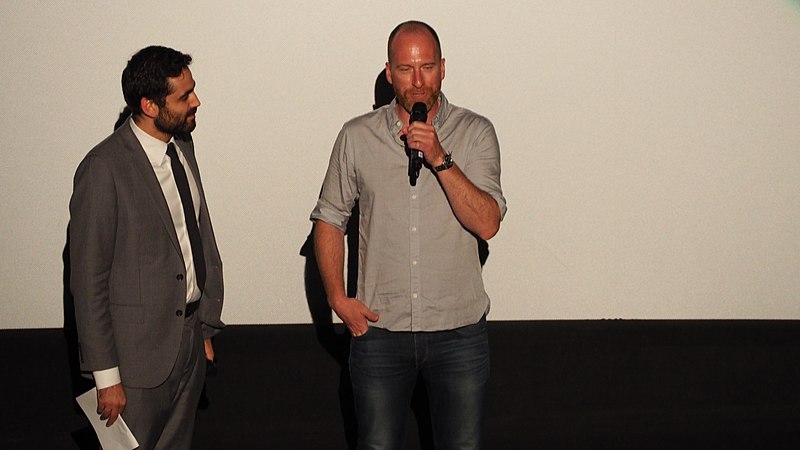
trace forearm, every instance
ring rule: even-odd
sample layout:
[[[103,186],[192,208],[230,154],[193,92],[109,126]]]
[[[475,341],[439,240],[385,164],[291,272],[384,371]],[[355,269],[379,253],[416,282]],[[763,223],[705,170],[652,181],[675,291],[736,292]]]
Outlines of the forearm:
[[[443,189],[457,220],[468,230],[484,240],[488,240],[498,232],[501,218],[500,206],[494,198],[471,181],[458,165],[458,161],[454,161],[452,166],[440,171],[434,171]],[[495,175],[499,176],[499,148],[492,128],[488,126],[474,145],[471,174],[491,181]],[[423,151],[426,161],[433,167],[439,167],[445,162],[447,153],[440,142],[435,130],[430,124],[415,122],[408,127],[406,135],[407,142],[413,143],[413,148]]]
[[[315,253],[320,274],[330,307],[343,322],[354,336],[361,336],[368,330],[368,322],[375,322],[379,320],[379,315],[371,311],[362,303],[356,299],[347,297],[344,284],[344,231],[320,220],[316,220],[314,228],[314,235]]]
[[[489,240],[498,232],[500,224],[500,210],[498,204],[492,196],[476,187],[466,176],[455,163],[451,168],[437,173],[438,178],[444,190],[455,216],[465,228],[484,240]]]
[[[317,264],[329,304],[333,307],[335,302],[346,297],[344,278],[344,232],[333,226],[321,220],[316,220],[314,227],[314,245]]]

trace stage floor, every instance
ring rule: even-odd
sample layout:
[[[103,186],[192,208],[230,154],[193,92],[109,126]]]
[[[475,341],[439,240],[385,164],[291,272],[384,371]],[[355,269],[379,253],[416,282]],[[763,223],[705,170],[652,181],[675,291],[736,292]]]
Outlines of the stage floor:
[[[489,322],[492,368],[487,409],[486,448],[497,450],[558,449],[757,449],[800,449],[800,321],[555,321]],[[344,360],[348,341],[339,328],[308,325],[231,325],[215,341],[219,360],[219,373],[206,381],[208,405],[199,411],[194,441],[196,449],[349,449],[354,429]],[[92,386],[74,375],[66,332],[59,329],[0,330],[0,352],[3,362],[0,449],[90,449],[93,435],[71,398]],[[409,408],[406,449],[431,449],[423,389]]]

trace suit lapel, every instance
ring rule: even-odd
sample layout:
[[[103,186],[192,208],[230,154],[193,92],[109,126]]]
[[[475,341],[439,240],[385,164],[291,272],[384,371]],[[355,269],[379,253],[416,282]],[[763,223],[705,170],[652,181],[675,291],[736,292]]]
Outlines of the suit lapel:
[[[182,254],[180,245],[177,236],[174,224],[162,190],[151,164],[138,140],[133,133],[127,121],[118,131],[121,135],[124,145],[130,156],[134,170],[139,174],[142,179],[142,185],[153,201],[153,205],[159,216],[175,248],[179,254]]]

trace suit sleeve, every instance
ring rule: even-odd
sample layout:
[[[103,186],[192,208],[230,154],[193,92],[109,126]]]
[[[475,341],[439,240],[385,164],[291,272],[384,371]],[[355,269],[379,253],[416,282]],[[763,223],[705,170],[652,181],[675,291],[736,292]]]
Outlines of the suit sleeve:
[[[113,174],[108,165],[100,158],[90,154],[78,167],[74,180],[73,193],[70,203],[69,237],[70,241],[70,286],[74,300],[82,371],[104,370],[119,365],[112,328],[109,301],[109,281],[114,253],[117,224],[117,211],[116,192]]]

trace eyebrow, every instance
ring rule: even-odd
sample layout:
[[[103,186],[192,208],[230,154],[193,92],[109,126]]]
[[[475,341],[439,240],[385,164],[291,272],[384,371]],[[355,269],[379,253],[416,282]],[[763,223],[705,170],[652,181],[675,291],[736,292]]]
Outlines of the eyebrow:
[[[196,84],[196,80],[192,87],[183,93],[184,94],[179,97],[181,99],[185,99],[195,90]]]
[[[432,62],[425,62],[420,64],[419,67],[432,67],[438,65],[438,62],[434,61],[430,61]],[[414,64],[408,64],[402,63],[404,64],[396,64],[396,66],[394,67],[401,68],[411,68],[418,67]]]

